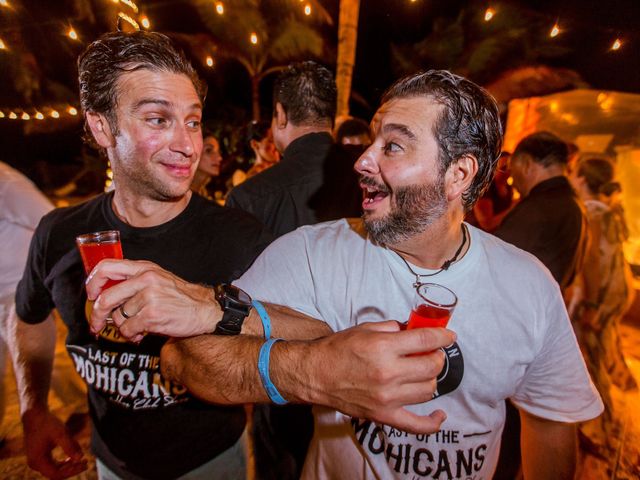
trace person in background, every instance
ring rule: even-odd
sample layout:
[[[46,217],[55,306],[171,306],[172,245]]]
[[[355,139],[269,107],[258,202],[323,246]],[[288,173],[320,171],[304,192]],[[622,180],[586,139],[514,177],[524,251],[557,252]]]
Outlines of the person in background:
[[[507,152],[502,152],[499,159],[495,175],[488,189],[478,201],[466,220],[488,232],[493,232],[500,224],[512,207],[513,203],[513,188],[508,182],[510,175],[508,166],[510,154]]]
[[[335,136],[337,144],[344,145],[351,145],[362,146],[364,151],[371,143],[371,134],[369,125],[363,120],[359,118],[348,118],[342,122],[336,130]]]
[[[630,306],[634,296],[630,267],[624,257],[622,246],[625,236],[624,228],[617,213],[607,204],[605,192],[613,190],[614,168],[612,162],[599,158],[591,158],[578,162],[570,176],[571,183],[585,205],[589,223],[590,240],[583,269],[573,293],[571,312],[579,342],[582,348],[587,366],[605,405],[605,410],[602,416],[581,426],[583,446],[592,453],[608,456],[615,452],[616,439],[619,439],[621,423],[615,416],[610,390],[612,383],[624,390],[636,389],[637,385],[625,361],[621,348],[618,328],[622,317]]]
[[[207,188],[211,181],[220,174],[220,169],[222,161],[222,156],[220,150],[220,145],[218,139],[214,136],[212,132],[205,130],[203,133],[203,148],[199,163],[190,188],[193,191],[208,199],[213,199]]]
[[[333,123],[336,111],[337,90],[333,74],[326,68],[312,61],[293,63],[280,73],[274,84],[273,111],[271,128],[275,145],[283,157],[279,163],[232,189],[227,198],[227,204],[255,215],[277,238],[301,226],[338,218],[359,215],[361,196],[355,180],[343,183],[344,179],[331,172],[353,171],[344,153],[335,144],[332,134]]]
[[[28,253],[28,247],[34,232],[41,218],[53,208],[52,204],[28,178],[5,163],[0,161],[0,243],[2,250],[0,257],[0,425],[1,427],[5,411],[5,394],[4,380],[8,358],[7,349],[7,320],[9,313],[13,308],[16,286],[24,270]],[[52,317],[47,320],[48,327],[55,331],[55,323]],[[0,439],[5,436],[0,432]]]
[[[248,125],[247,138],[247,142],[253,153],[255,159],[253,164],[246,174],[246,178],[250,178],[259,173],[277,164],[280,160],[280,155],[274,143],[270,123],[262,121],[253,121]]]

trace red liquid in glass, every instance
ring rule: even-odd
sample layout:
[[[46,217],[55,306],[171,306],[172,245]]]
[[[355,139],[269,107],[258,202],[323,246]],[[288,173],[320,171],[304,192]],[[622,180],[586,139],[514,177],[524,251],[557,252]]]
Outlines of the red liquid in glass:
[[[116,259],[123,259],[122,247],[120,242],[113,242],[109,243],[89,243],[77,244],[84,264],[86,274],[88,275],[100,261],[107,258]],[[107,289],[121,282],[123,280],[108,280],[103,289]]]
[[[446,309],[424,304],[422,304],[413,309],[412,309],[408,323],[407,329],[424,328],[443,328],[447,326],[450,316],[450,311]]]

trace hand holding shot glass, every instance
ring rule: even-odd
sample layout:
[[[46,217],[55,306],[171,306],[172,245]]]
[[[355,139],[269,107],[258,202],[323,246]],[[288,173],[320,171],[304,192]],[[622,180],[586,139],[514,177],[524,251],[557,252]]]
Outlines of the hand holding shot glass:
[[[409,319],[405,326],[407,330],[419,328],[446,328],[455,308],[457,304],[457,297],[453,291],[441,285],[433,283],[421,284],[417,287],[412,304],[412,308]]]
[[[120,237],[120,232],[116,230],[94,232],[76,236],[76,244],[79,250],[83,263],[86,275],[89,276],[98,263],[105,259],[123,259],[123,255]],[[104,285],[103,291],[123,281],[109,279]],[[121,311],[124,317],[128,317],[121,307]],[[90,318],[90,310],[87,317]],[[107,323],[111,323],[110,317]]]

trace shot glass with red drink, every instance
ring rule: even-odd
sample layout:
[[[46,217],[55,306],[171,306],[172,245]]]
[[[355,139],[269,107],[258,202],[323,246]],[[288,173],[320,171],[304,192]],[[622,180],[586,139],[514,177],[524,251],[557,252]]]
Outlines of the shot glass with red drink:
[[[412,308],[409,319],[405,326],[407,330],[418,328],[445,328],[448,323],[457,303],[457,297],[453,291],[441,285],[433,283],[426,283],[419,286],[415,292]]]
[[[86,274],[88,275],[99,262],[104,259],[123,259],[122,247],[120,240],[120,233],[116,230],[108,230],[80,235],[76,237],[76,243],[81,256]],[[106,289],[120,282],[117,280],[108,280],[104,287]]]

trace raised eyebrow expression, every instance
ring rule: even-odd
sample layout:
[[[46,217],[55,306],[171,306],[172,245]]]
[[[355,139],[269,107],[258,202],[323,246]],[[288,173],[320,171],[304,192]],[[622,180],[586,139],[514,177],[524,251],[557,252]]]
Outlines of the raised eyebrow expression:
[[[170,109],[174,104],[170,101],[158,99],[142,99],[133,106],[133,112],[137,112],[147,105],[155,105]],[[202,111],[202,106],[199,102],[193,104],[188,108],[191,110],[196,110],[200,112]]]
[[[397,133],[407,138],[408,140],[413,141],[417,140],[417,138],[410,128],[403,124],[391,123],[385,124],[382,128],[382,132],[385,134],[393,133]]]

